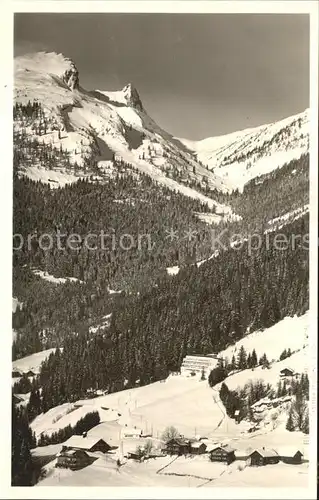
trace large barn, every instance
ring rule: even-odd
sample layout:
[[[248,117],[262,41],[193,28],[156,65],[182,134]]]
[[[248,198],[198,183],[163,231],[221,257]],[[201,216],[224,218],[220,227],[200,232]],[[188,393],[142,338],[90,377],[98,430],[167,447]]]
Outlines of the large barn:
[[[78,435],[72,435],[67,441],[62,444],[62,451],[67,450],[83,450],[89,452],[96,452],[98,451],[103,453],[107,453],[111,448],[111,446],[107,444],[104,440],[97,437],[88,437],[85,435],[82,436]]]

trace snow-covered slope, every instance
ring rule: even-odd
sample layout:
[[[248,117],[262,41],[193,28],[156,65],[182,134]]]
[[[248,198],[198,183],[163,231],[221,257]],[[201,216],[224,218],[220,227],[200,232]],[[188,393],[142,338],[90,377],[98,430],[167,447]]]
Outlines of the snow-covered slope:
[[[38,352],[20,359],[13,361],[12,366],[13,370],[21,371],[19,372],[26,373],[30,370],[37,374],[40,370],[40,367],[43,361],[48,358],[51,353],[55,351],[55,348],[51,348],[43,351]]]
[[[218,393],[218,385],[213,390],[206,381],[200,381],[195,377],[171,376],[164,382],[156,382],[152,384],[77,402],[73,404],[66,403],[38,416],[31,425],[38,436],[41,432],[51,433],[70,424],[74,425],[79,418],[91,411],[99,411],[102,422],[117,421],[120,427],[128,426],[141,428],[146,433],[151,433],[158,438],[168,425],[175,425],[181,433],[192,438],[197,434],[215,439],[235,437],[242,430],[227,415]],[[286,318],[272,327],[262,331],[254,332],[218,354],[230,360],[233,354],[237,355],[242,344],[248,354],[255,348],[258,358],[265,353],[271,364],[270,369],[264,369],[260,366],[252,370],[243,370],[228,376],[225,381],[231,390],[243,386],[251,380],[261,379],[275,387],[280,379],[280,370],[288,366],[299,373],[307,372],[309,363],[308,348],[308,336],[309,318],[307,313],[301,317]],[[283,361],[279,361],[280,354],[289,347],[293,355]]]
[[[142,429],[144,434],[152,432],[155,437],[159,437],[167,426],[176,425],[180,432],[194,438],[196,427],[196,434],[219,436],[227,431],[229,433],[236,432],[235,424],[227,417],[217,392],[212,390],[205,381],[201,382],[192,378],[187,378],[179,376],[172,376],[167,379],[165,383],[158,382],[145,386],[110,394],[92,399],[78,401],[74,404],[65,404],[50,410],[46,413],[38,416],[32,423],[32,428],[38,436],[41,432],[51,433],[71,423],[75,423],[88,412],[99,411],[102,422],[117,421],[121,427],[136,427]]]
[[[229,376],[225,381],[229,389],[243,388],[249,381],[263,380],[266,384],[270,384],[275,389],[280,379],[280,371],[285,368],[290,368],[299,374],[308,372],[309,363],[309,356],[308,345],[290,356],[290,357],[278,362],[272,363],[269,369],[264,369],[260,366],[253,369],[255,370],[249,369],[240,371]],[[267,353],[267,348],[263,351]]]
[[[238,424],[227,416],[225,408],[219,397],[219,384],[212,388],[205,382],[195,377],[171,375],[166,380],[143,386],[72,403],[66,403],[37,416],[31,425],[38,438],[42,432],[49,434],[76,422],[88,412],[99,411],[101,423],[89,431],[88,435],[102,438],[117,448],[109,458],[115,467],[115,461],[120,456],[122,461],[127,451],[135,451],[136,447],[145,444],[146,439],[151,439],[155,447],[160,446],[160,440],[163,430],[168,426],[173,425],[188,438],[201,437],[210,449],[221,444],[228,444],[235,449],[238,456],[244,455],[248,449],[252,450],[263,446],[279,449],[288,444],[308,456],[308,444],[306,435],[299,431],[289,432],[284,428],[291,403],[291,395],[273,399],[264,398],[252,405],[253,413],[257,412],[264,420],[257,431],[249,432],[251,425],[247,420]],[[197,457],[166,457],[140,463],[124,460],[119,471],[110,476],[110,464],[105,464],[106,457],[79,472],[68,475],[66,484],[112,485],[120,478],[122,486],[131,484],[132,475],[143,486],[154,484],[160,480],[165,487],[167,478],[171,478],[171,485],[178,485],[179,480],[195,477],[202,486],[223,477],[220,485],[246,485],[261,484],[261,477],[250,477],[250,472],[253,468],[248,467],[244,475],[245,463],[236,461],[231,467],[210,462],[208,454]],[[309,317],[307,313],[301,317],[286,318],[270,328],[248,334],[245,338],[221,352],[221,356],[236,354],[242,345],[249,351],[254,348],[258,355],[265,353],[272,362],[268,370],[258,366],[253,370],[243,370],[227,377],[225,381],[230,390],[244,387],[251,380],[262,379],[275,388],[280,380],[280,370],[288,365],[300,373],[306,372],[309,363],[308,352],[308,337]],[[304,476],[294,483],[301,486],[308,476],[306,464],[289,466],[281,463],[272,467],[272,473],[287,476],[293,472]],[[46,478],[39,485],[58,485],[61,479],[59,471],[54,470],[54,460],[48,466]],[[134,426],[144,432],[149,438],[127,438],[122,431]],[[34,449],[34,456],[52,455],[59,449],[48,447]],[[288,359],[277,361],[283,349],[289,348],[293,353]],[[275,426],[272,413],[277,413]]]
[[[271,327],[264,330],[259,330],[247,335],[242,339],[220,352],[220,356],[227,358],[230,362],[233,355],[237,355],[242,345],[247,353],[251,353],[254,348],[259,359],[265,352],[269,361],[273,360],[278,361],[281,353],[286,349],[290,348],[292,352],[301,350],[304,346],[308,344],[309,316],[308,312],[301,316],[287,317],[282,320]]]
[[[204,191],[205,185],[227,191],[227,186],[223,179],[203,167],[185,147],[157,125],[147,113],[136,89],[130,83],[120,91],[112,92],[97,90],[88,92],[79,85],[79,73],[74,63],[60,54],[41,52],[15,58],[15,102],[24,105],[38,101],[44,112],[44,117],[28,119],[18,113],[14,121],[14,130],[17,135],[24,133],[30,138],[60,151],[68,152],[70,161],[75,168],[67,171],[62,166],[53,168],[35,161],[30,165],[20,167],[20,173],[33,179],[50,183],[52,187],[74,182],[80,177],[91,176],[93,172],[100,179],[115,172],[117,160],[125,162],[128,170],[132,167],[149,175],[156,181],[187,196],[198,199],[207,204],[209,208],[216,207],[216,212],[224,214],[219,218],[234,218],[230,207],[217,203],[195,187],[195,183],[200,183]]]
[[[216,137],[212,137],[199,141],[191,141],[187,139],[179,139],[189,150],[194,152],[196,157],[206,165],[217,175],[223,179],[230,189],[242,189],[247,182],[256,177],[270,172],[294,159],[298,158],[309,150],[309,108],[305,111],[276,122]]]

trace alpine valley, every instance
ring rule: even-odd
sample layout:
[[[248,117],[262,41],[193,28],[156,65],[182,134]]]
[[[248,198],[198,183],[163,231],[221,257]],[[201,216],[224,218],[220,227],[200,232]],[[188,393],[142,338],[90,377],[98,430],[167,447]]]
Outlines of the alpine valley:
[[[308,236],[309,230],[309,109],[274,123],[197,141],[173,137],[150,117],[136,88],[130,82],[120,91],[83,89],[76,63],[60,54],[41,52],[15,58],[13,118],[13,198],[12,485],[173,486],[278,486],[286,483],[306,487],[308,474],[309,392],[308,368],[309,292]],[[174,456],[166,451],[170,439],[187,440],[190,449],[225,447],[235,449],[236,459],[229,465],[188,453]],[[107,453],[77,445],[72,449],[62,443],[82,433],[90,443],[104,441],[110,446]],[[254,451],[265,448],[264,459],[272,448],[280,458],[276,463],[257,468],[250,467]],[[284,462],[282,448],[289,444],[304,457],[299,464]],[[64,453],[85,450],[79,459],[88,461],[85,467],[65,467],[60,464],[78,460],[78,456]],[[195,355],[201,364],[205,358],[217,360],[208,371],[196,368]],[[182,371],[187,356],[195,362],[188,374]],[[99,244],[102,233],[107,244]]]

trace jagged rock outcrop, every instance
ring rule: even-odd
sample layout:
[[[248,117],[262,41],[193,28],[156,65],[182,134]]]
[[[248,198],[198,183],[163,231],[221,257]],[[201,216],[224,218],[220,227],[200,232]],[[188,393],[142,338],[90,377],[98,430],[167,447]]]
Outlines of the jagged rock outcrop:
[[[64,73],[62,77],[63,82],[70,88],[70,90],[78,89],[79,87],[79,73],[77,68],[73,62],[72,60],[68,59],[70,66]]]
[[[130,83],[124,87],[122,91],[124,95],[128,105],[138,110],[142,111],[143,107],[139,94],[136,88]]]

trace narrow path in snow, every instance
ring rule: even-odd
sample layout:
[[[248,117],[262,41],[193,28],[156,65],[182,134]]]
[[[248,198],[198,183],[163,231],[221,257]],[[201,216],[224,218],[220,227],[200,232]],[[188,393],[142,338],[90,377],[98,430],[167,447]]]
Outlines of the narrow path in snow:
[[[213,480],[216,478],[209,478],[201,476],[199,476],[191,474],[187,474],[171,472],[165,472],[161,474],[163,475],[174,476],[184,477],[188,477],[197,479],[204,480],[208,482]]]
[[[173,459],[167,464],[156,471],[156,474],[160,474],[164,469],[170,465],[175,461],[177,460],[178,456],[177,456]]]
[[[217,479],[218,478],[212,478],[197,486],[197,488],[201,487]],[[221,472],[221,474],[217,477],[219,478],[226,472],[226,468],[225,470]]]
[[[224,421],[226,417],[226,414],[222,408],[219,404],[219,401],[218,401],[216,396],[213,395],[213,400],[216,405],[217,405],[221,412],[223,416],[222,417],[222,418],[216,427],[213,432],[217,430],[221,425]],[[218,395],[219,398],[219,394],[217,390],[213,388],[211,389],[216,392]]]

